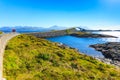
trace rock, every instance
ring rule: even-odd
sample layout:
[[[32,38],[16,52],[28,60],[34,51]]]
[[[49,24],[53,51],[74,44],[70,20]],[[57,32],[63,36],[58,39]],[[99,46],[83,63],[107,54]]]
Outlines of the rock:
[[[70,47],[62,43],[57,43],[58,46],[63,49],[70,48]]]
[[[109,43],[100,44],[90,45],[90,47],[92,47],[96,49],[98,51],[102,52],[102,53],[106,59],[107,58],[114,60],[120,61],[120,42],[107,42]]]
[[[120,61],[108,59],[109,58],[95,58],[98,60],[107,64],[111,64],[112,65],[120,68]]]

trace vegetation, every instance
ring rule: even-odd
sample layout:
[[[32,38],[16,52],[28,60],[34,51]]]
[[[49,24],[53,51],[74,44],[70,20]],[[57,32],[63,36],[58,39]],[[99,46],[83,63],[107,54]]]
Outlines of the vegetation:
[[[61,47],[58,43],[54,43],[46,40],[44,39],[37,38],[33,36],[24,35],[20,35],[10,40],[7,45],[6,48],[4,56],[4,77],[8,79],[6,80],[120,80],[120,71],[112,66],[104,64],[104,63],[98,61],[91,57],[81,54],[75,50],[67,47]]]
[[[0,31],[0,35],[1,34],[4,32]]]
[[[90,34],[92,33],[86,32],[78,32],[75,34],[82,35]]]

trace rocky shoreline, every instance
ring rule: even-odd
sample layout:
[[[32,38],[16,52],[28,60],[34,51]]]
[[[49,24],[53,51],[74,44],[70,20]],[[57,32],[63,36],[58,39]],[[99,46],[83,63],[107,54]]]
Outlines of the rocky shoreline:
[[[120,68],[120,61],[110,59],[106,58],[94,57],[96,59],[107,64],[109,64]]]
[[[83,38],[81,37],[92,38],[117,38],[117,37],[109,35],[97,34],[93,33],[95,34],[92,33],[84,32],[79,31],[74,28],[70,28],[72,29],[61,30],[46,32],[38,32],[32,33],[28,33],[26,34],[37,36],[35,37],[42,38],[47,38],[59,36],[70,35],[71,36],[79,37]]]
[[[94,58],[100,61],[106,63],[106,64],[110,64],[117,67],[120,67],[120,61],[114,60],[108,58],[101,58],[101,57],[93,57]],[[70,47],[62,43],[56,43],[59,47],[65,49],[65,48],[70,48],[70,49],[73,49],[76,50],[78,52],[79,52],[78,49]],[[82,53],[80,53],[81,55]],[[84,53],[83,55],[85,55]],[[92,56],[91,56],[92,57]]]
[[[103,54],[105,58],[103,59],[104,58],[100,59],[101,61],[106,63],[116,65],[114,66],[119,66],[120,68],[120,42],[107,42],[109,43],[100,44],[90,45],[90,47],[94,48],[98,51],[102,52],[102,54]]]
[[[117,37],[109,35],[98,34],[88,33],[84,34],[74,33],[75,34],[71,34],[71,36],[81,37],[94,38],[117,38]]]

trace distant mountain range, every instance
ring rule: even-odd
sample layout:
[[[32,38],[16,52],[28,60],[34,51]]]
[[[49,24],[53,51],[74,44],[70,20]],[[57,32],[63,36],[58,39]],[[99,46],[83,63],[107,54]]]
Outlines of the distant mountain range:
[[[67,29],[67,27],[59,26],[55,25],[50,27],[47,29],[56,30],[60,30]]]
[[[38,32],[47,32],[53,30],[61,30],[68,29],[68,27],[66,27],[54,25],[55,26],[48,27],[50,28],[39,27],[25,26],[20,26],[10,27],[8,26],[0,27],[0,31],[7,33],[12,31],[13,28],[14,30],[15,28],[16,32],[23,33]],[[87,28],[83,26],[79,26],[81,27],[75,27],[78,28],[85,29],[85,31],[93,32],[98,31],[120,31],[120,30],[108,30],[110,29],[106,30],[102,29],[94,30]]]
[[[3,27],[0,27],[0,31],[6,32],[5,33],[13,31],[11,30],[14,29],[18,32],[21,33],[37,32],[44,32],[54,30],[60,30],[67,29],[67,27],[64,27],[55,25],[48,28],[40,27],[24,26],[19,26],[11,27],[7,26]]]

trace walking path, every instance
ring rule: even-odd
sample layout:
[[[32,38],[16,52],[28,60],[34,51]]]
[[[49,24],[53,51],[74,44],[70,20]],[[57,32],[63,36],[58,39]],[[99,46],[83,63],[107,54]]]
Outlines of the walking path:
[[[4,33],[0,35],[0,80],[4,80],[3,77],[3,59],[5,47],[8,41],[12,38],[20,34],[13,32],[11,33]]]

